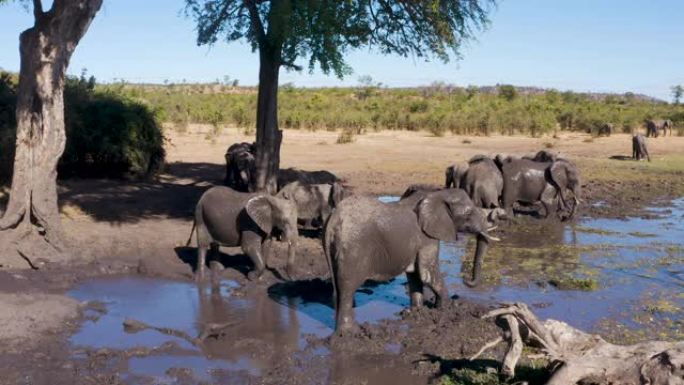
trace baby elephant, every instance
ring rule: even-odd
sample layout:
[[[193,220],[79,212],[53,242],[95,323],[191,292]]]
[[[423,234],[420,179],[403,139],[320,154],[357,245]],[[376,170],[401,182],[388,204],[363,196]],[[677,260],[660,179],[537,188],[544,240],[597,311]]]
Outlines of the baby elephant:
[[[219,246],[235,247],[240,246],[245,254],[252,260],[255,269],[247,275],[250,280],[258,279],[264,271],[268,260],[273,230],[277,228],[282,232],[282,240],[288,243],[288,257],[286,271],[289,277],[295,261],[295,252],[298,238],[297,223],[297,209],[293,202],[263,193],[242,193],[227,187],[220,186],[211,188],[203,194],[196,206],[193,228],[188,244],[191,240],[193,231],[196,231],[198,256],[197,278],[202,279],[204,275],[207,249],[217,250]]]
[[[435,294],[437,307],[448,294],[439,269],[439,241],[455,240],[459,232],[474,233],[477,237],[473,274],[476,282],[489,241],[496,240],[487,233],[500,209],[492,211],[488,217],[487,212],[476,207],[464,191],[457,189],[448,189],[434,192],[420,192],[402,201],[394,203],[383,203],[372,197],[353,196],[343,200],[327,222],[324,237],[324,248],[329,265],[335,295],[334,302],[336,310],[336,332],[342,332],[353,328],[353,298],[356,291],[367,279],[385,281],[403,273],[407,275],[412,306],[421,306],[423,301],[423,288],[426,284]]]
[[[333,210],[345,196],[345,192],[343,187],[340,183],[326,184],[317,184],[309,185],[297,181],[288,184],[280,190],[276,196],[293,202],[297,205],[298,219],[307,226],[321,228],[327,220]]]
[[[650,156],[647,149],[646,144],[646,140],[644,136],[640,134],[633,135],[632,142],[633,151],[632,155],[633,159],[638,160],[642,160],[645,156],[650,163]]]

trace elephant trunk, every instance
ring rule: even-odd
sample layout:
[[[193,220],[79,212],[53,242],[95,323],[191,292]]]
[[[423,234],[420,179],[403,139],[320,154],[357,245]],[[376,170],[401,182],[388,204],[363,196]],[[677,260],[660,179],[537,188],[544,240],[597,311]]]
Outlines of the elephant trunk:
[[[573,196],[574,202],[569,218],[570,219],[574,217],[578,209],[581,202],[581,190],[579,182],[574,186],[573,190]]]
[[[487,251],[489,245],[489,241],[487,233],[477,233],[477,244],[473,264],[472,274],[470,279],[464,277],[464,284],[469,287],[475,287],[479,284],[481,271],[484,258]]]
[[[288,255],[286,269],[286,274],[288,279],[291,280],[292,274],[294,271],[294,267],[296,259],[296,251],[298,242],[297,235],[285,234],[285,239],[288,244]]]

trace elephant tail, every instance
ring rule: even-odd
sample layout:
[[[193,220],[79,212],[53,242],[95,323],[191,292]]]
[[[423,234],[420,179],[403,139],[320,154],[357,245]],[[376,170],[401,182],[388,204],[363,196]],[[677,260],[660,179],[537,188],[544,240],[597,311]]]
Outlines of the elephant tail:
[[[195,218],[193,218],[193,223],[190,234],[185,246],[188,247],[190,244],[192,240],[192,237],[195,231],[197,222]]]

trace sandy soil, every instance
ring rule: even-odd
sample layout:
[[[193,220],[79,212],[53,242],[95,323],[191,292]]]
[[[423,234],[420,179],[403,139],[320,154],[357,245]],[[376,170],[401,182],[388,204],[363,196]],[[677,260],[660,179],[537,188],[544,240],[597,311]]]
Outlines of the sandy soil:
[[[35,378],[61,378],[53,383],[70,383],[75,377],[73,365],[66,360],[39,364],[49,353],[65,349],[67,337],[76,325],[74,319],[83,319],[83,308],[63,294],[73,284],[89,277],[116,273],[155,275],[180,279],[191,279],[194,252],[184,246],[190,231],[192,210],[198,198],[210,185],[222,183],[225,150],[232,142],[252,140],[233,129],[226,129],[219,137],[207,138],[207,127],[195,126],[187,133],[168,132],[168,167],[158,181],[134,183],[114,180],[68,180],[60,182],[60,197],[63,222],[74,247],[71,260],[64,264],[42,266],[41,270],[31,271],[21,256],[6,252],[7,239],[0,235],[0,323],[4,327],[0,331],[0,372],[7,374],[1,382],[20,378],[23,371],[31,369]],[[587,203],[608,202],[606,206],[594,207],[586,204],[583,213],[596,216],[617,216],[630,214],[647,204],[684,195],[684,137],[648,140],[653,163],[623,160],[631,154],[631,136],[615,135],[608,138],[596,138],[574,133],[542,138],[514,137],[469,137],[457,136],[435,137],[423,132],[379,132],[357,136],[354,144],[335,144],[338,133],[326,132],[286,131],[282,151],[282,166],[312,170],[327,169],[340,176],[359,193],[382,194],[399,194],[411,183],[443,183],[443,170],[450,163],[466,160],[476,154],[528,154],[547,147],[577,162],[582,170]],[[296,275],[299,280],[325,276],[327,270],[322,263],[320,243],[315,239],[305,239],[299,252],[300,264]],[[417,321],[405,317],[405,322],[425,322],[426,317],[441,328],[443,319],[426,309],[427,314]],[[417,343],[433,337],[437,346],[441,343],[438,337],[421,336],[411,348],[416,350]],[[282,250],[272,262],[277,270],[283,263]],[[233,277],[245,283],[244,277],[233,271]],[[0,213],[7,199],[0,195]],[[274,282],[275,277],[266,277],[266,284]],[[467,352],[474,344],[460,349]],[[391,336],[380,340],[386,342],[395,337]],[[56,377],[46,376],[52,370]]]

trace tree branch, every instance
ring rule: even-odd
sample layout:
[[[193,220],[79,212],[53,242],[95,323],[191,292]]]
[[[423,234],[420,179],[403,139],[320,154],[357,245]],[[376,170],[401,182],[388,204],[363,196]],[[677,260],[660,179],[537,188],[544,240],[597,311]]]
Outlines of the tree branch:
[[[43,10],[42,1],[40,0],[33,0],[33,11],[34,17],[37,21],[44,13]]]
[[[266,41],[266,32],[265,34],[263,23],[259,15],[257,7],[257,3],[261,2],[258,0],[243,0],[244,4],[247,8],[249,12],[252,25],[252,30],[254,34],[260,45]]]

